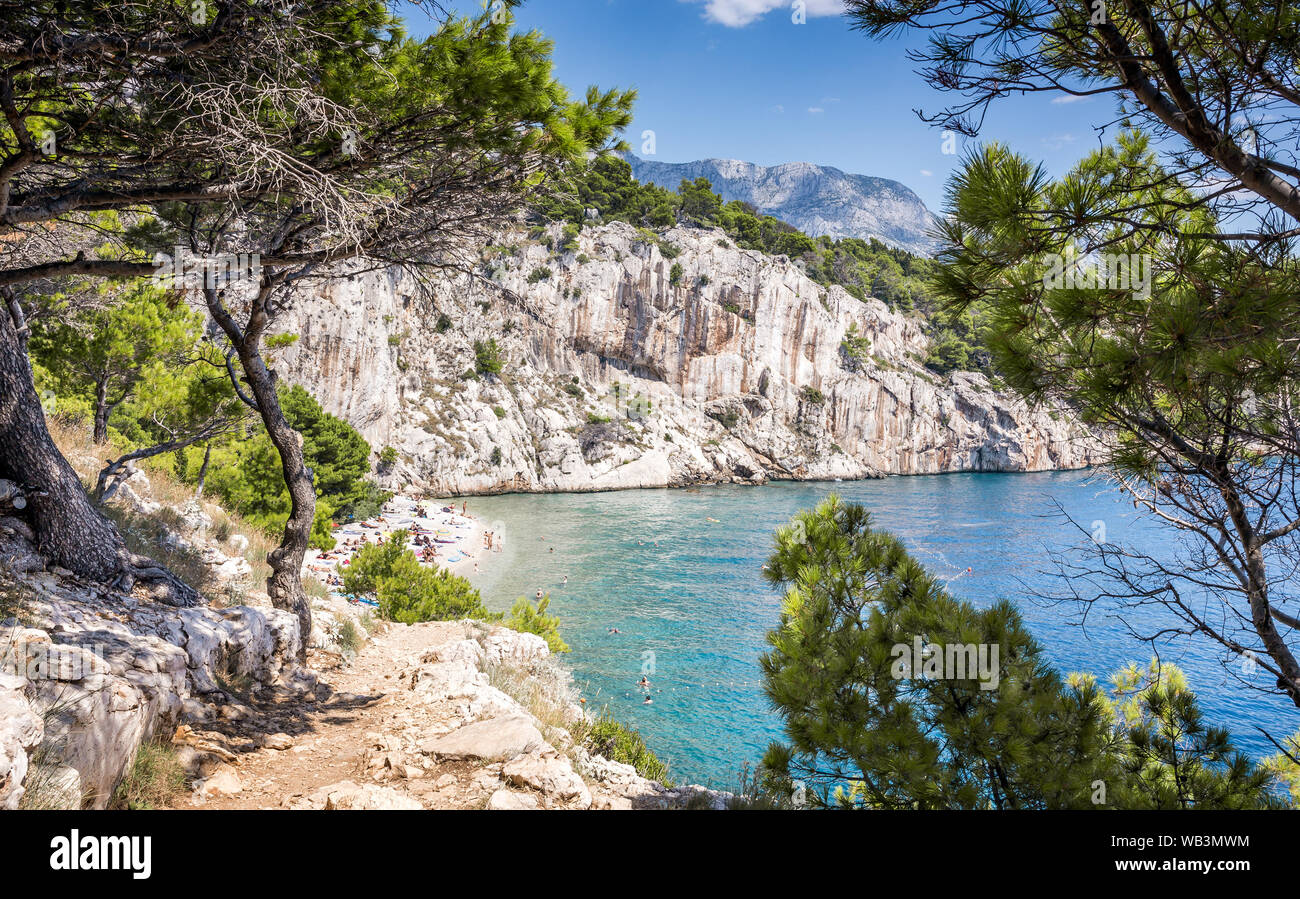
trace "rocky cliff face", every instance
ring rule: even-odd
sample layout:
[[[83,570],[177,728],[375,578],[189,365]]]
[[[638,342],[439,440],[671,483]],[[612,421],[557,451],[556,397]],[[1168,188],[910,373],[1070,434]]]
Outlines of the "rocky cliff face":
[[[875,238],[914,253],[931,256],[936,245],[930,234],[936,219],[920,198],[903,184],[887,179],[847,173],[835,168],[800,162],[767,167],[737,160],[711,159],[682,163],[664,163],[627,156],[636,180],[676,191],[682,179],[707,178],[724,201],[741,200],[792,225],[812,236]]]
[[[878,301],[860,302],[839,288],[823,289],[786,258],[737,249],[718,231],[679,228],[657,235],[617,223],[585,230],[568,250],[548,249],[561,238],[557,229],[538,242],[516,234],[485,251],[481,274],[442,278],[422,289],[410,275],[396,268],[337,280],[299,301],[278,326],[301,337],[274,362],[281,375],[310,389],[327,410],[352,422],[376,448],[395,447],[399,459],[384,475],[389,483],[444,494],[508,491],[575,491],[775,478],[822,479],[960,471],[1026,471],[1087,466],[1092,460],[1091,442],[1075,424],[992,389],[984,376],[965,372],[942,378],[922,367],[929,343],[917,320],[894,314]],[[500,375],[475,376],[475,342],[496,338],[506,361]]]

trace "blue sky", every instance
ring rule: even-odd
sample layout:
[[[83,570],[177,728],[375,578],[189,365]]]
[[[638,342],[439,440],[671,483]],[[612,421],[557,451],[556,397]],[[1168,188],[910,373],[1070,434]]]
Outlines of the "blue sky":
[[[839,0],[806,0],[807,24],[793,24],[791,0],[528,0],[516,13],[520,27],[537,29],[554,40],[557,76],[576,94],[590,84],[637,88],[639,97],[627,140],[641,156],[643,131],[654,131],[656,160],[673,163],[711,157],[737,158],[765,165],[804,160],[852,172],[895,179],[914,189],[932,210],[941,209],[943,184],[961,157],[944,154],[940,131],[921,122],[912,110],[938,111],[951,97],[928,87],[905,57],[907,46],[902,40],[870,41],[835,13]],[[1110,119],[1111,102],[1103,98],[1053,103],[1051,94],[1003,100],[992,108],[980,140],[1000,140],[1059,174],[1098,144],[1093,126]],[[482,10],[482,0],[454,0],[451,7],[466,13]],[[410,19],[412,31],[422,33],[419,20]]]

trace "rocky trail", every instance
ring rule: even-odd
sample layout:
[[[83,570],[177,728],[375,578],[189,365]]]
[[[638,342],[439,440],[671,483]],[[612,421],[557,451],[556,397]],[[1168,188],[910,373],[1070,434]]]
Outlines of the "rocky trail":
[[[581,709],[568,703],[566,673],[552,661],[542,639],[470,621],[386,626],[350,662],[323,672],[313,688],[296,694],[278,691],[266,699],[225,695],[229,701],[210,706],[211,719],[180,726],[176,736],[184,764],[197,775],[193,790],[174,807],[216,809],[602,809],[725,805],[727,796],[697,787],[669,789],[640,777],[633,768],[590,755],[565,728],[582,720]],[[500,683],[523,697],[529,708],[492,684]]]

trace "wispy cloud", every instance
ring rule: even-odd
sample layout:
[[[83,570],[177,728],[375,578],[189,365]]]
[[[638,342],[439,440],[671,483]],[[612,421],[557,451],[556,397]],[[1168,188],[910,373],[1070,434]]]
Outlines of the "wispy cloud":
[[[782,104],[778,104],[771,108],[777,113],[782,115],[785,111],[785,107]]]
[[[925,177],[930,177],[934,174],[932,171],[925,169],[921,169],[920,174]]]
[[[1083,101],[1090,100],[1091,96],[1084,96],[1069,94],[1054,97],[1050,102],[1055,105],[1068,104]]]
[[[729,27],[744,27],[763,17],[767,13],[777,9],[792,10],[792,3],[788,0],[683,0],[683,2],[705,3],[704,17],[708,20]],[[805,12],[808,18],[841,15],[844,10],[843,0],[803,0]]]
[[[1073,134],[1067,133],[1060,133],[1042,139],[1043,145],[1051,150],[1060,150],[1066,145],[1074,143],[1077,139]]]
[[[807,111],[809,114],[816,115],[820,115],[825,112],[824,108],[818,107],[809,107]]]

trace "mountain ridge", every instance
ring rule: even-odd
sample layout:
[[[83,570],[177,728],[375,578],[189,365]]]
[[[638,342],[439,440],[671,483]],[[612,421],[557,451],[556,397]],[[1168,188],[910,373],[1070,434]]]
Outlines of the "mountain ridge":
[[[801,161],[764,166],[742,160],[713,158],[677,163],[667,163],[624,154],[637,181],[674,189],[685,179],[706,178],[724,201],[740,200],[795,227],[813,237],[874,239],[919,255],[932,256],[938,243],[929,235],[938,220],[914,191],[893,179],[847,172],[836,167]]]

